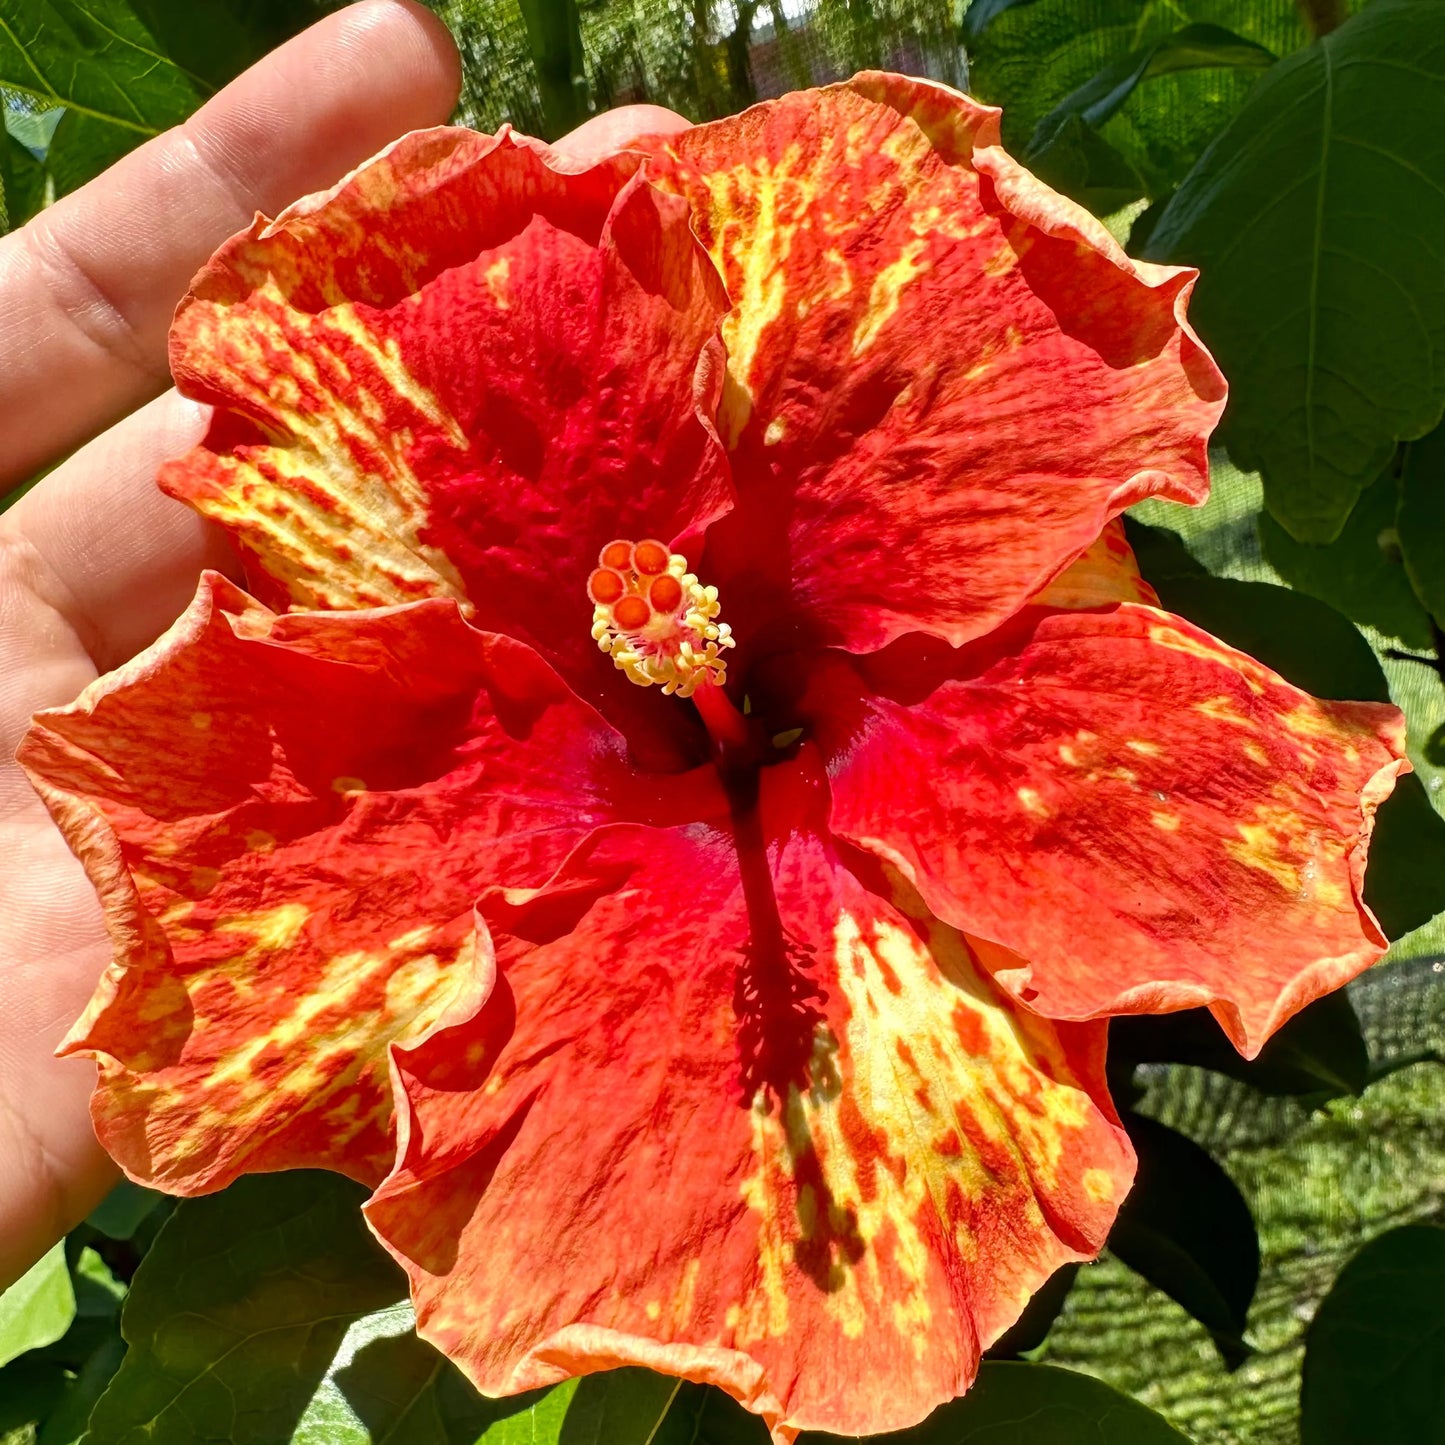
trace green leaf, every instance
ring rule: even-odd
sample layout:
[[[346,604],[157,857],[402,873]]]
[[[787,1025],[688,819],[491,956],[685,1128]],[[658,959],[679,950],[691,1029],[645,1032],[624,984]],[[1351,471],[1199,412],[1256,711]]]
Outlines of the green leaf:
[[[1063,99],[1038,124],[1024,156],[1031,163],[1045,151],[1065,119],[1074,115],[1094,129],[1101,127],[1119,111],[1140,83],[1155,76],[1196,69],[1217,68],[1264,69],[1275,62],[1274,52],[1217,25],[1191,23],[1113,61]]]
[[[770,1445],[769,1433],[761,1420],[719,1389],[685,1381],[680,1387],[669,1410],[652,1439],[651,1445]],[[801,1443],[820,1438],[804,1434]]]
[[[1260,516],[1259,535],[1266,559],[1292,587],[1325,602],[1355,621],[1393,636],[1412,649],[1432,646],[1429,618],[1415,594],[1402,561],[1395,520],[1399,501],[1397,480],[1391,469],[1362,493],[1338,537],[1325,547],[1298,542],[1268,514]]]
[[[1179,189],[1149,237],[1147,255],[1202,268],[1190,316],[1233,384],[1222,437],[1238,465],[1263,473],[1269,510],[1299,540],[1324,543],[1337,536],[1359,493],[1380,474],[1399,440],[1418,437],[1439,422],[1445,395],[1437,378],[1445,371],[1445,290],[1439,284],[1445,215],[1445,29],[1436,0],[1377,0],[1321,41],[1271,69]]]
[[[498,1401],[481,1397],[456,1367],[414,1333],[414,1316],[410,1303],[403,1300],[362,1317],[351,1325],[319,1387],[293,1431],[292,1445],[471,1445],[498,1423],[520,1417],[518,1428],[525,1426],[527,1444],[555,1439],[576,1383],[571,1381],[561,1392],[540,1390]],[[490,1445],[502,1445],[502,1435],[491,1431],[484,1436]]]
[[[17,1359],[0,1369],[0,1437],[8,1432],[37,1424],[50,1414],[64,1394],[68,1378],[62,1366],[52,1361],[32,1359]]]
[[[1109,215],[1138,198],[1145,191],[1145,182],[1130,162],[1096,132],[1080,115],[1062,115],[1036,150],[1026,158],[1039,178],[1099,216]]]
[[[1371,841],[1365,884],[1365,900],[1388,938],[1396,940],[1424,924],[1445,908],[1445,822],[1432,805],[1419,777],[1413,773],[1398,777],[1393,794],[1378,811]]]
[[[358,1209],[365,1191],[335,1175],[301,1172],[245,1177],[218,1195],[181,1202],[137,1270],[121,1319],[130,1351],[94,1410],[86,1445],[192,1445],[197,1438],[223,1439],[239,1445],[269,1445],[288,1440],[353,1321],[398,1299],[404,1292],[404,1277],[367,1232]]]
[[[1071,113],[1083,91],[1084,109],[1101,116],[1099,138],[1140,180],[1139,193],[1158,199],[1176,186],[1213,137],[1242,104],[1267,56],[1286,54],[1305,41],[1292,0],[1095,0],[1084,8],[1074,0],[1033,0],[1025,6],[971,7],[965,25],[973,37],[969,47],[971,88],[983,99],[1003,105],[1004,144],[1021,156],[1052,112]],[[1237,37],[1237,47],[1215,46],[1214,59],[1232,62],[1200,68],[1190,37],[1207,37],[1217,29],[1216,42],[1227,32]],[[1153,70],[1154,56],[1182,32],[1188,33]],[[1079,148],[1077,125],[1064,123],[1074,134],[1071,144]],[[1090,109],[1118,92],[1117,102]],[[1058,160],[1043,163],[1056,176]],[[1037,150],[1050,139],[1047,134],[1038,136]]]
[[[101,1233],[115,1240],[128,1240],[133,1236],[141,1223],[160,1203],[165,1195],[123,1179],[91,1213],[86,1222]]]
[[[1020,1317],[987,1351],[987,1358],[1002,1360],[1030,1357],[1042,1349],[1053,1326],[1062,1312],[1079,1270],[1079,1264],[1069,1264],[1060,1268],[1033,1294]]]
[[[126,1352],[125,1344],[117,1331],[103,1339],[81,1365],[75,1378],[70,1381],[58,1405],[46,1418],[39,1432],[36,1445],[75,1445],[84,1436],[95,1405],[118,1370]]]
[[[1234,1369],[1253,1351],[1242,1338],[1259,1276],[1259,1246],[1254,1222],[1248,1207],[1232,1180],[1208,1153],[1190,1139],[1145,1116],[1127,1113],[1123,1118],[1138,1155],[1138,1173],[1109,1236],[1108,1247],[1119,1260],[1168,1295],[1208,1329],[1227,1367]]]
[[[1244,1082],[1264,1094],[1275,1096],[1310,1096],[1315,1103],[1345,1094],[1358,1095],[1370,1080],[1370,1059],[1358,1018],[1346,992],[1341,989],[1308,1005],[1275,1033],[1253,1061],[1242,1058],[1206,1009],[1194,1009],[1158,1016],[1140,1015],[1118,1017],[1110,1021],[1110,1066],[1129,1073],[1137,1064],[1173,1062],[1204,1068]]]
[[[33,216],[43,205],[45,190],[45,169],[28,149],[6,129],[0,129],[0,234],[17,229]]]
[[[1414,595],[1440,626],[1445,626],[1445,435],[1445,433],[1445,424],[1405,447],[1400,474],[1397,534],[1404,564]],[[1406,639],[1410,646],[1433,647],[1436,640],[1426,623],[1424,640]]]
[[[52,1344],[66,1333],[76,1313],[76,1302],[62,1240],[58,1243],[23,1276],[0,1295],[0,1366],[28,1351]]]
[[[45,105],[61,105],[142,139],[184,119],[209,87],[172,61],[125,0],[0,0],[0,84],[29,95]]]
[[[649,1445],[678,1393],[681,1381],[640,1368],[626,1368],[583,1377],[573,1395],[558,1440],[560,1445]],[[511,1445],[510,1437],[497,1445]]]
[[[873,1439],[900,1445],[1189,1445],[1189,1441],[1153,1411],[1090,1376],[1051,1366],[1006,1362],[985,1362],[971,1391],[961,1399],[941,1407],[918,1427]],[[817,1444],[839,1438],[809,1432],[800,1440]]]
[[[1436,1445],[1445,1437],[1445,1286],[1445,1230],[1431,1225],[1410,1225],[1392,1230],[1369,1243],[1345,1266],[1318,1310],[1307,1335],[1301,1395],[1301,1445]]]
[[[1191,620],[1239,650],[1244,651],[1317,698],[1389,701],[1388,687],[1378,661],[1365,638],[1345,617],[1317,599],[1270,584],[1201,577],[1150,578],[1166,608]]]

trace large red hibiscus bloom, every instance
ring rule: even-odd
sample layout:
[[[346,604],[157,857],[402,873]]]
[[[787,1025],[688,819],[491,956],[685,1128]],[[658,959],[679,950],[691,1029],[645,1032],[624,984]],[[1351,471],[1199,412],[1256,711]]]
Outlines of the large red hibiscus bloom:
[[[190,610],[152,650],[36,724],[23,757],[103,895],[117,958],[66,1048],[98,1059],[97,1129],[132,1176],[182,1194],[218,1188],[243,1171],[322,1165],[377,1185],[368,1218],[412,1278],[420,1328],[492,1394],[631,1361],[723,1386],[787,1438],[802,1425],[865,1434],[904,1426],[968,1386],[983,1350],[1056,1266],[1097,1252],[1132,1177],[1132,1156],[1103,1084],[1106,1017],[1207,1004],[1244,1052],[1382,951],[1360,888],[1372,813],[1402,767],[1399,717],[1385,706],[1322,703],[1152,604],[1113,519],[1148,494],[1198,502],[1223,382],[1182,318],[1191,273],[1131,263],[1091,218],[1032,179],[997,147],[997,114],[929,83],[868,74],[570,172],[534,143],[449,129],[412,135],[337,186],[228,242],[197,280],[177,319],[172,360],[182,389],[218,407],[208,444],[168,469],[162,485],[226,525],[247,557],[249,592],[209,575]]]

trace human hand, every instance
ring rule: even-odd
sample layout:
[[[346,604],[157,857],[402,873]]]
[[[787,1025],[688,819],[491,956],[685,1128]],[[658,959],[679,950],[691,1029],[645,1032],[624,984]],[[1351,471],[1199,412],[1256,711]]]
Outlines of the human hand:
[[[54,1059],[53,1051],[87,1001],[112,952],[94,891],[12,756],[35,710],[68,702],[94,677],[142,650],[186,607],[203,567],[238,573],[222,534],[155,487],[158,465],[201,440],[210,411],[164,388],[166,333],[176,302],[216,245],[262,210],[272,214],[302,194],[331,184],[399,133],[446,121],[460,84],[456,52],[443,25],[412,0],[366,0],[321,22],[259,63],[178,128],[150,142],[0,244],[0,480],[0,494],[93,436],[0,519],[0,889],[0,1242],[0,1287],[11,1281],[92,1208],[115,1180],[115,1170],[95,1141],[86,1107],[94,1070],[82,1061]],[[634,107],[590,121],[560,147],[581,162],[641,133],[677,129],[686,122],[654,107]]]

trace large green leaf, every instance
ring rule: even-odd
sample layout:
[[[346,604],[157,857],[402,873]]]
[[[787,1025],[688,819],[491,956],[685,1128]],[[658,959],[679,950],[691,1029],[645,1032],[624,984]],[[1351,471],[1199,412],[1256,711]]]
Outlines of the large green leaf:
[[[158,1207],[165,1196],[127,1180],[120,1180],[88,1218],[86,1223],[111,1239],[126,1240],[131,1238],[144,1220]]]
[[[30,1350],[51,1344],[65,1334],[75,1316],[76,1300],[62,1242],[57,1244],[23,1276],[0,1295],[0,1366]]]
[[[1344,989],[1312,1002],[1275,1033],[1254,1060],[1241,1058],[1207,1010],[1194,1009],[1163,1015],[1118,1016],[1110,1021],[1109,1068],[1119,1074],[1129,1074],[1137,1064],[1173,1062],[1200,1067],[1241,1080],[1267,1096],[1309,1096],[1317,1103],[1342,1094],[1359,1094],[1370,1080],[1370,1055],[1355,1011]]]
[[[477,1440],[489,1445],[646,1445],[679,1390],[680,1381],[640,1369],[618,1369],[500,1400],[481,1397],[454,1365],[415,1334],[411,1304],[401,1301],[359,1319],[351,1326],[323,1380],[290,1437],[294,1445],[470,1445]]]
[[[1445,24],[1437,0],[1377,0],[1337,30],[1266,73],[1234,120],[1200,160],[1155,225],[1146,249],[1151,258],[1197,264],[1203,271],[1190,315],[1233,384],[1222,436],[1238,465],[1263,473],[1269,509],[1295,537],[1325,543],[1337,536],[1359,492],[1380,474],[1399,440],[1421,436],[1440,420],[1445,387],[1445,288],[1440,285],[1445,217]]]
[[[1410,1225],[1390,1231],[1365,1246],[1344,1268],[1318,1310],[1307,1337],[1301,1396],[1301,1436],[1303,1445],[1438,1445],[1445,1436],[1445,1229],[1427,1225]]]
[[[1358,624],[1372,626],[1414,649],[1432,646],[1429,617],[1416,596],[1404,566],[1396,526],[1400,486],[1392,468],[1362,493],[1338,537],[1323,547],[1298,542],[1269,515],[1262,515],[1258,526],[1265,558],[1291,586],[1329,604]]]
[[[1426,923],[1445,908],[1445,821],[1431,804],[1419,777],[1413,773],[1398,778],[1392,795],[1379,810],[1371,843],[1365,883],[1365,899],[1389,939],[1396,940]]]
[[[1253,1218],[1237,1187],[1215,1160],[1196,1143],[1153,1119],[1130,1113],[1123,1118],[1138,1155],[1138,1173],[1109,1236],[1109,1248],[1117,1258],[1176,1301],[1208,1329],[1226,1364],[1233,1369],[1253,1352],[1243,1339],[1249,1309],[1259,1279],[1259,1246]]]
[[[43,104],[65,106],[141,139],[184,119],[209,86],[173,61],[126,0],[0,0],[0,84],[30,95]]]
[[[129,1352],[92,1414],[87,1445],[191,1445],[198,1439],[226,1440],[237,1445],[272,1445],[289,1439],[353,1320],[396,1301],[404,1292],[404,1277],[366,1230],[359,1209],[365,1191],[334,1175],[301,1172],[244,1178],[220,1194],[180,1204],[137,1270],[121,1321]]]
[[[1437,625],[1445,629],[1445,424],[1405,447],[1400,471],[1397,531],[1404,564],[1415,595]],[[1424,640],[1406,639],[1416,646],[1435,647],[1435,637],[1427,623]]]
[[[1061,1314],[1077,1277],[1080,1265],[1068,1264],[1056,1270],[1032,1296],[1018,1319],[986,1352],[991,1359],[1008,1360],[1023,1357],[1031,1358],[1044,1346],[1049,1333]]]
[[[503,1401],[485,1400],[440,1353],[414,1335],[414,1315],[408,1301],[400,1301],[360,1318],[350,1327],[325,1375],[290,1438],[300,1445],[472,1445],[491,1424],[519,1415],[525,1419],[531,1439],[550,1440],[547,1418],[555,1412],[558,1426],[565,1415],[566,1398],[559,1397],[543,1408],[545,1390]]]
[[[1317,599],[1270,584],[1211,577],[1160,579],[1150,577],[1164,605],[1268,666],[1305,691],[1320,698],[1389,701],[1388,687],[1376,656],[1363,636],[1345,617]]]
[[[874,1438],[900,1445],[1189,1445],[1188,1441],[1156,1413],[1090,1376],[1050,1366],[1007,1362],[985,1362],[971,1391],[964,1398],[941,1407],[920,1425],[909,1430]],[[820,1443],[837,1437],[809,1433],[802,1440]]]

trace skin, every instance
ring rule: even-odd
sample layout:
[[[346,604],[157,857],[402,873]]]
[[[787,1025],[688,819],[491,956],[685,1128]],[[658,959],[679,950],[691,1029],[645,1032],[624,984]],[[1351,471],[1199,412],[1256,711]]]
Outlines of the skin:
[[[85,1061],[54,1059],[53,1051],[84,1007],[111,953],[94,892],[12,756],[35,711],[70,702],[87,683],[147,647],[189,603],[203,567],[240,575],[222,533],[154,487],[157,467],[202,439],[210,411],[167,389],[165,336],[176,304],[212,249],[261,211],[272,214],[304,193],[325,188],[404,131],[446,122],[458,94],[461,67],[442,23],[411,0],[365,0],[322,21],[257,64],[182,125],[147,144],[1,242],[0,246],[0,468],[0,495],[48,465],[55,468],[0,520],[0,874],[0,1288],[14,1280],[99,1202],[118,1176],[94,1138],[87,1109],[95,1068]],[[598,116],[558,144],[574,163],[585,164],[640,134],[674,132],[687,122],[657,107],[635,106]]]

